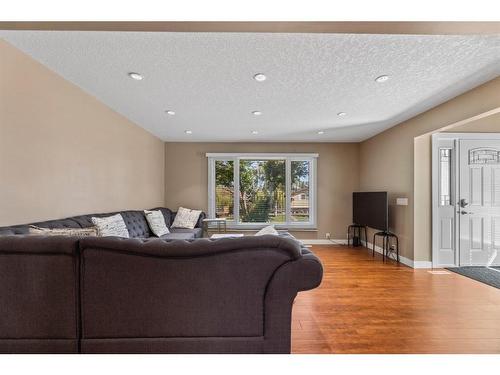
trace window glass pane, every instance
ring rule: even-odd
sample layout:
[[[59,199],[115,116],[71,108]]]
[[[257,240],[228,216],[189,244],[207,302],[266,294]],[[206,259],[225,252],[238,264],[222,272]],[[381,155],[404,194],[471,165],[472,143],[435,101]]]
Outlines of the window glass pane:
[[[234,161],[223,161],[215,160],[215,200],[216,198],[215,207],[215,214],[217,218],[225,218],[229,220],[234,220]]]
[[[310,165],[309,161],[293,161],[292,159],[291,164],[291,222],[305,222],[309,221],[309,214],[310,210],[309,201],[309,187]]]
[[[447,206],[451,204],[451,149],[446,148],[442,148],[439,150],[440,160],[440,206]]]
[[[240,190],[240,206],[239,210],[240,214],[240,221],[246,223],[285,223],[285,160],[240,160],[239,176]]]

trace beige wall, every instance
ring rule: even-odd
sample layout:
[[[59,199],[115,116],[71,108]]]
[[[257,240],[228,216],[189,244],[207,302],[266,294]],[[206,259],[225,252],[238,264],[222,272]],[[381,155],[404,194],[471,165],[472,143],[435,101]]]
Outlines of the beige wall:
[[[346,227],[351,221],[351,192],[357,190],[387,190],[390,194],[390,228],[400,236],[403,256],[420,261],[430,261],[430,138],[432,133],[441,130],[460,132],[500,132],[499,115],[489,116],[454,128],[442,129],[453,123],[479,115],[500,107],[500,77],[359,144],[321,143],[164,143],[0,39],[0,225],[9,225],[86,213],[150,207],[164,204],[172,208],[182,205],[207,210],[207,167],[206,152],[313,152],[321,154],[318,160],[318,231],[295,233],[301,238],[324,239],[327,231],[335,238],[345,238]],[[409,206],[395,206],[395,197],[409,197]]]
[[[295,152],[306,153],[320,153],[317,164],[318,224],[318,232],[294,232],[301,238],[324,239],[327,232],[331,233],[332,238],[341,239],[345,238],[346,228],[351,222],[352,216],[352,192],[358,188],[359,181],[358,168],[358,144],[350,143],[316,143],[312,144],[300,143],[166,143],[165,166],[166,183],[165,188],[166,206],[174,209],[181,205],[194,208],[201,208],[206,211],[208,207],[208,166],[205,154],[209,152],[234,152],[291,153]]]
[[[400,237],[403,256],[418,261],[431,261],[429,219],[430,203],[426,195],[430,187],[430,134],[452,124],[487,112],[500,106],[500,78],[497,78],[426,112],[375,136],[360,144],[360,188],[364,190],[387,190],[390,194],[391,229]],[[409,206],[395,206],[394,199],[399,196],[409,198]],[[484,131],[485,122],[468,125],[476,131]],[[492,121],[488,126],[500,130],[498,122]],[[452,131],[465,131],[464,128],[457,128]],[[426,134],[428,139],[416,138]],[[429,173],[424,175],[421,173],[427,169]],[[414,236],[414,222],[416,231]],[[418,174],[415,178],[415,170]]]
[[[124,118],[81,90],[0,39],[0,225],[9,225],[69,216],[77,214],[151,207],[164,204],[164,143],[160,140]]]

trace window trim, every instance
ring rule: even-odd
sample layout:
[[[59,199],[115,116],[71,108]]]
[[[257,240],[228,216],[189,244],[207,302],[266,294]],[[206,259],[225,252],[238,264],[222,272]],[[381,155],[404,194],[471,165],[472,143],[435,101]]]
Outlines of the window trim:
[[[234,174],[234,192],[239,191],[239,160],[285,160],[285,177],[286,181],[285,192],[287,198],[285,204],[285,210],[286,222],[282,224],[273,224],[278,229],[292,229],[296,230],[305,229],[317,229],[317,209],[316,205],[317,187],[317,159],[320,155],[316,153],[206,153],[208,164],[208,218],[215,217],[215,161],[233,161]],[[309,186],[310,186],[309,209],[309,222],[291,222],[291,203],[290,199],[291,193],[291,161],[310,161]],[[259,229],[271,223],[243,223],[239,222],[239,199],[234,198],[233,216],[236,220],[228,220],[227,223],[228,228],[235,229]]]

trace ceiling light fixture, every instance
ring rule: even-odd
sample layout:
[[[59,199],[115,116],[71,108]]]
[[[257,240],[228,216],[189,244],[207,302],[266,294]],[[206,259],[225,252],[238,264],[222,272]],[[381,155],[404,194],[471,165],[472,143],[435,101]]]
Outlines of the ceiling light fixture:
[[[139,81],[143,79],[143,76],[140,74],[135,72],[132,72],[128,73],[129,77],[135,80],[138,80]]]
[[[267,79],[266,75],[265,75],[262,73],[258,73],[256,74],[255,74],[253,78],[257,81],[260,82],[262,82],[266,80]]]
[[[167,114],[172,116],[176,114],[175,111],[171,110],[168,110],[164,112],[168,113]]]
[[[258,116],[262,115],[262,112],[260,111],[253,111],[252,114],[256,116]]]
[[[320,135],[324,134],[326,132],[322,131],[318,131],[317,134]]]
[[[338,115],[336,116],[343,117],[344,117],[348,114],[345,112],[340,112],[336,114]]]
[[[255,130],[254,129],[251,133],[254,135],[257,135],[259,132]]]
[[[193,133],[192,132],[191,130],[185,130],[185,133],[189,135]]]
[[[388,79],[389,81],[389,76],[387,75],[382,75],[378,77],[374,80],[378,83],[382,83],[387,81]]]

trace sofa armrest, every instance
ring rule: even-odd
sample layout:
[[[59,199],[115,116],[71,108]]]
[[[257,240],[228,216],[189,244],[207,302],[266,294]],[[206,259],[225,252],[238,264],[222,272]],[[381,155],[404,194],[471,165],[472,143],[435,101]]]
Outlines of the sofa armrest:
[[[312,289],[320,285],[323,275],[323,268],[321,263],[317,257],[311,252],[302,252],[302,256],[295,260],[283,264],[275,273],[268,286],[265,297],[265,329],[266,353],[290,353],[291,349],[291,322],[293,302],[298,292]]]
[[[195,226],[197,228],[202,228],[203,226],[203,220],[207,217],[206,213],[202,211]]]
[[[304,291],[313,289],[319,286],[321,283],[323,275],[323,268],[321,263],[314,253],[311,252],[307,253],[302,252],[302,256],[294,261],[285,264],[277,270],[271,281],[268,291],[268,294],[272,295],[275,290],[279,290],[279,294],[282,294],[285,289],[289,295],[294,295],[300,291]]]

